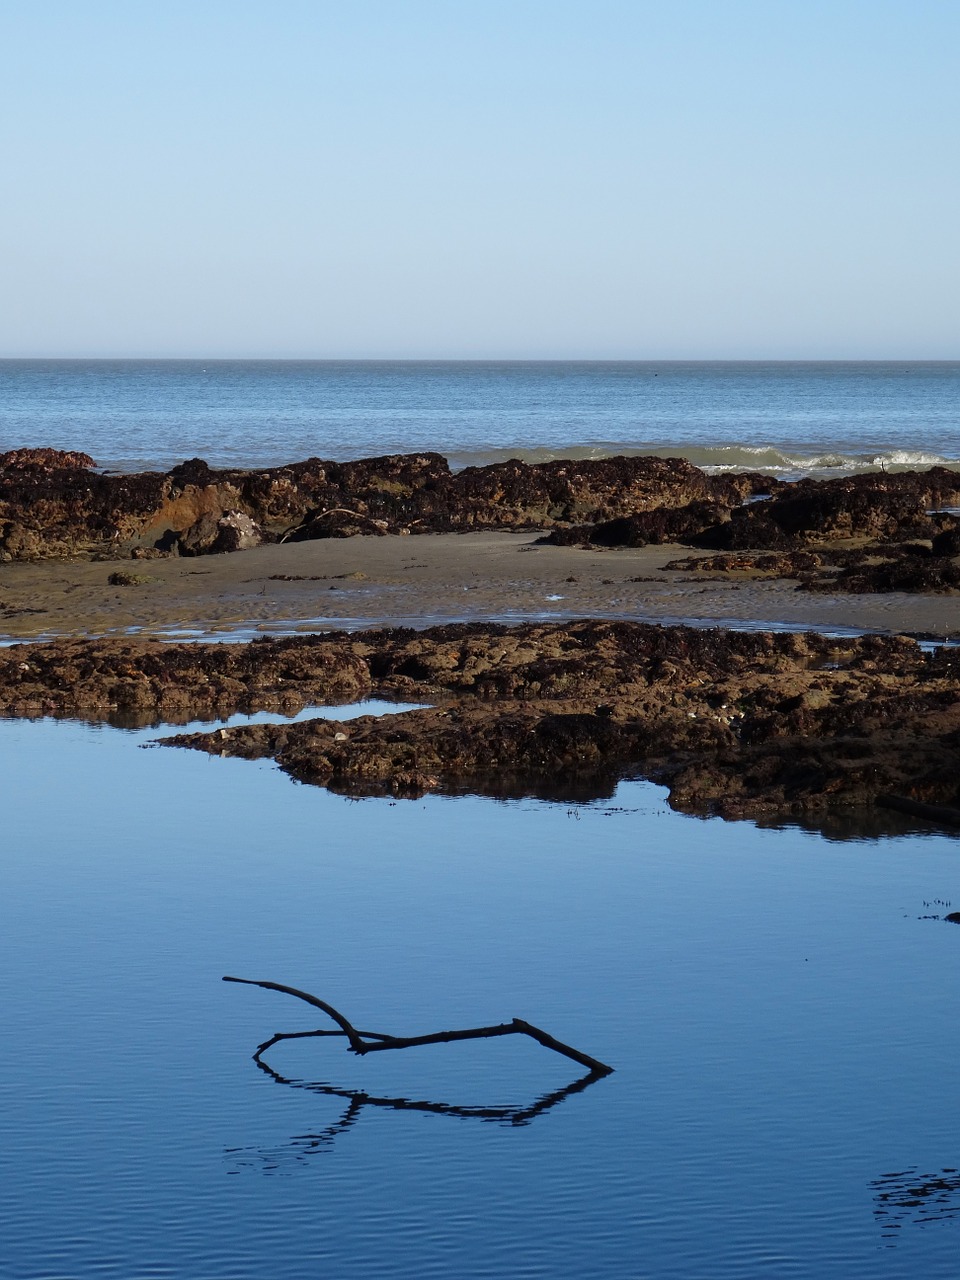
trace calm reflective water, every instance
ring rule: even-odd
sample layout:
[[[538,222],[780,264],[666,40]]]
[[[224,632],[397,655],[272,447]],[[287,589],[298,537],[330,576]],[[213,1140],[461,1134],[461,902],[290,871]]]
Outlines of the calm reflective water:
[[[580,807],[468,799],[354,802],[290,782],[272,766],[138,746],[157,735],[68,723],[0,721],[5,801],[0,916],[3,1016],[0,1273],[10,1280],[166,1277],[697,1277],[954,1277],[960,1237],[957,1002],[960,929],[933,917],[960,906],[958,842],[937,834],[857,842],[672,815],[656,787],[627,783],[612,802]],[[266,1056],[276,1076],[257,1069],[249,1054],[273,1032],[322,1026],[322,1017],[285,995],[221,983],[222,973],[287,982],[328,998],[364,1029],[409,1034],[523,1017],[615,1066],[616,1073],[531,1114],[581,1074],[573,1064],[519,1038],[352,1058],[335,1040],[281,1043]],[[364,1103],[356,1094],[447,1105],[434,1111]],[[502,1110],[486,1119],[457,1109]]]
[[[460,466],[521,456],[531,460],[644,452],[685,456],[698,465],[721,469],[763,468],[786,475],[821,474],[960,461],[960,362],[530,362],[260,361],[72,361],[0,360],[0,450],[25,444],[86,450],[104,467],[124,469],[163,468],[198,454],[217,466],[272,466],[315,456],[340,459],[394,452],[438,450]]]

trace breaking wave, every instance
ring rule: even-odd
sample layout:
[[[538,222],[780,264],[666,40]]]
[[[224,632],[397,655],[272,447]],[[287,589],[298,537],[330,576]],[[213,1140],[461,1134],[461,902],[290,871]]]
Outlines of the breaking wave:
[[[938,466],[960,469],[960,460],[924,450],[895,449],[860,453],[839,451],[787,451],[774,446],[737,444],[709,446],[690,444],[637,445],[610,441],[546,448],[494,448],[449,452],[451,466],[458,470],[470,466],[483,466],[514,459],[535,463],[569,459],[575,461],[596,460],[617,456],[644,456],[681,457],[708,472],[718,474],[751,470],[764,472],[788,479],[804,476],[824,477],[850,475],[873,471],[903,472],[909,470],[923,470]]]

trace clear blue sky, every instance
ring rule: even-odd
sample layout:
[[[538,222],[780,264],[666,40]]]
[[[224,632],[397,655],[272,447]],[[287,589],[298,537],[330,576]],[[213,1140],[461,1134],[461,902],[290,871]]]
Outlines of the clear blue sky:
[[[950,0],[273,0],[8,0],[0,5],[0,356],[122,356],[742,358],[960,358],[960,5]]]

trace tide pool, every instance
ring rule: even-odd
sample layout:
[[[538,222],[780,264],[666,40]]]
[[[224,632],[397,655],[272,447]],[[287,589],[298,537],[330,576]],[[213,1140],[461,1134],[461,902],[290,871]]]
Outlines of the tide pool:
[[[352,800],[293,783],[273,766],[143,746],[165,731],[2,720],[5,814],[0,899],[3,1023],[0,1272],[11,1280],[159,1277],[640,1277],[712,1280],[765,1277],[953,1277],[960,1234],[957,999],[960,929],[938,918],[960,907],[958,841],[935,832],[863,840],[686,818],[668,810],[660,787],[625,782],[613,800],[586,805],[432,797],[418,801]],[[260,1071],[250,1055],[271,1033],[324,1026],[323,1016],[282,994],[221,983],[225,973],[301,986],[336,1005],[360,1028],[409,1035],[523,1018],[615,1067],[615,1074],[568,1094],[580,1068],[520,1037],[353,1057],[336,1039],[279,1043]]]

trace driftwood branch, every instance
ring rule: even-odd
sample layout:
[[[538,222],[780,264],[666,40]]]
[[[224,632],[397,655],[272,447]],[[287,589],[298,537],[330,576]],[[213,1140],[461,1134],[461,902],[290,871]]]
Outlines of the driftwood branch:
[[[357,1030],[346,1017],[332,1006],[309,993],[283,984],[225,976],[224,981],[253,985],[291,995],[323,1011],[337,1024],[338,1030],[325,1029],[307,1032],[277,1033],[257,1048],[254,1057],[257,1062],[265,1051],[281,1040],[314,1036],[345,1036],[351,1051],[359,1055],[381,1051],[464,1040],[496,1037],[513,1034],[522,1034],[585,1067],[596,1077],[612,1074],[613,1068],[556,1039],[523,1019],[515,1018],[510,1022],[484,1027],[445,1031],[413,1037],[399,1037]]]
[[[352,516],[362,520],[368,519],[368,518],[351,509],[340,507],[330,508],[318,513],[314,518],[320,519],[327,515],[342,514]],[[281,544],[286,543],[290,536],[301,526],[297,525],[285,531],[279,540]]]
[[[304,991],[289,986],[268,981],[248,980],[224,975],[224,981],[256,986],[292,995],[323,1011],[341,1028],[341,1032],[347,1037],[352,1051],[361,1055],[368,1050],[361,1037],[361,1033],[357,1031],[341,1013],[328,1003]]]

